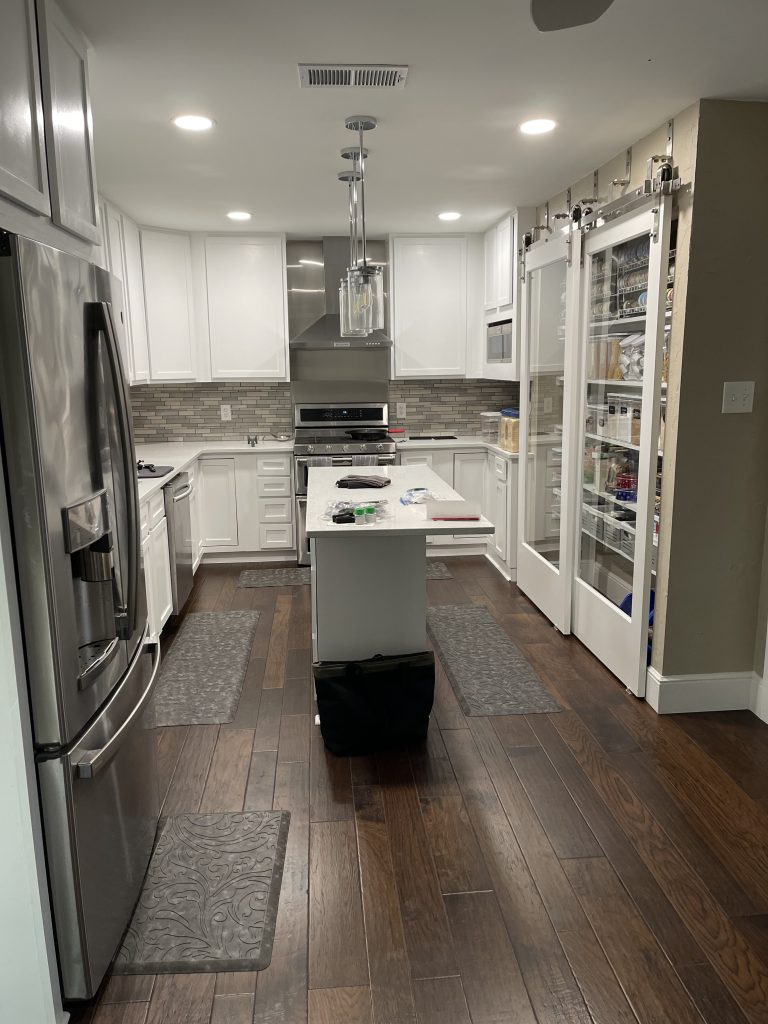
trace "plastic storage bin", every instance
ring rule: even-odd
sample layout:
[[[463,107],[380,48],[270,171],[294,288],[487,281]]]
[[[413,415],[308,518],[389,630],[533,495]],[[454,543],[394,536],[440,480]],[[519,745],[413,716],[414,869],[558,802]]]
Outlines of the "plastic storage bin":
[[[500,425],[502,416],[501,412],[484,412],[480,414],[480,428],[481,436],[485,441],[495,444],[500,444]]]
[[[499,430],[499,444],[506,451],[512,453],[519,453],[519,411],[515,409],[502,409]]]

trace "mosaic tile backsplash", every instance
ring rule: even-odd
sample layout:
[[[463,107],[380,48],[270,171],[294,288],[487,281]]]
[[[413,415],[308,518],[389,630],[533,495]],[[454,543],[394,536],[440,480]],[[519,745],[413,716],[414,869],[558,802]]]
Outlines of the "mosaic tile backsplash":
[[[130,389],[136,443],[151,441],[227,440],[244,439],[247,433],[287,432],[292,430],[291,392],[289,383],[209,383],[141,385]],[[480,427],[479,413],[519,405],[519,387],[517,383],[482,380],[425,379],[390,382],[390,424],[398,426],[395,415],[397,401],[406,403],[407,415],[402,424],[412,433],[441,432],[463,434],[478,434]],[[220,404],[231,404],[232,422],[221,422]]]

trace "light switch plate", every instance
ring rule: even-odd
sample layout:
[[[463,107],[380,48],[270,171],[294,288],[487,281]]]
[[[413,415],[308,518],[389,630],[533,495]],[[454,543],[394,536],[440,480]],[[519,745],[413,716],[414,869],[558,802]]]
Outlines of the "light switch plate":
[[[221,404],[220,408],[221,420],[223,422],[230,422],[232,419],[232,415],[231,404]]]
[[[750,413],[753,411],[753,405],[755,385],[754,381],[743,381],[739,382],[724,382],[722,406],[722,414]]]
[[[406,403],[402,402],[398,402],[396,405],[396,413],[398,420],[402,420],[406,418]]]

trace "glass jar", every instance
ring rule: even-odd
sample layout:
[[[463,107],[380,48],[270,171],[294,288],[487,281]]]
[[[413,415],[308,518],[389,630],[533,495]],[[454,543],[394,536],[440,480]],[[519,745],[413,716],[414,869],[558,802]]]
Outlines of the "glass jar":
[[[480,414],[480,425],[481,436],[483,440],[493,444],[500,444],[500,428],[502,416],[501,412],[484,412]]]

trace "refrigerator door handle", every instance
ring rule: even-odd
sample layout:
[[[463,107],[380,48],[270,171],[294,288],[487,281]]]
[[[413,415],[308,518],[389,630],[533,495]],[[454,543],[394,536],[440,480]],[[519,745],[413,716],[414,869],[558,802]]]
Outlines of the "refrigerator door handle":
[[[131,419],[126,391],[125,379],[110,302],[90,302],[86,304],[90,328],[105,335],[110,372],[117,403],[118,421],[127,494],[128,528],[129,543],[128,548],[129,579],[127,604],[120,611],[125,618],[125,624],[121,631],[124,639],[130,638],[136,630],[137,620],[139,573],[139,546],[140,530],[138,516],[138,484],[135,466]]]
[[[95,751],[85,751],[74,765],[78,779],[91,779],[97,776],[109,763],[117,753],[130,732],[133,725],[142,714],[146,707],[153,693],[160,664],[160,647],[157,641],[144,646],[152,649],[153,666],[149,682],[136,705],[129,715],[105,746]]]

